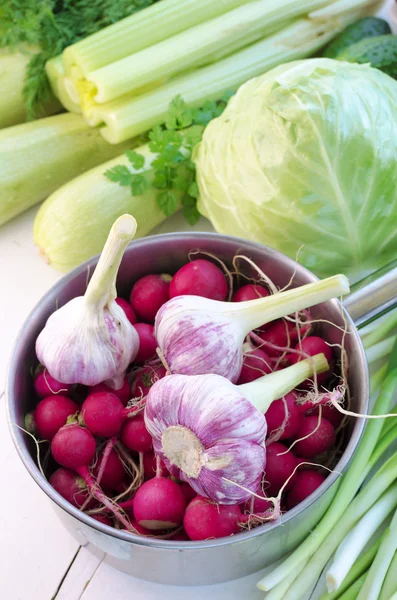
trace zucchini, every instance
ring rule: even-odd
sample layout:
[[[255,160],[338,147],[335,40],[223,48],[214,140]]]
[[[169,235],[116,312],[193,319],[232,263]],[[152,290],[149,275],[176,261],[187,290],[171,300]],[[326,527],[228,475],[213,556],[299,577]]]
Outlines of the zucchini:
[[[334,58],[348,47],[366,38],[375,37],[392,33],[389,24],[381,18],[368,16],[345,28],[324,50],[322,56],[329,58]]]
[[[90,128],[79,115],[66,113],[11,127],[0,130],[0,225],[6,222],[44,199],[62,185],[74,177],[98,164],[115,156],[131,145],[131,141],[116,145],[110,144],[103,139],[99,130]]]
[[[151,163],[158,155],[150,152],[149,147],[145,145],[136,150],[146,158],[144,168],[137,171],[133,169],[126,156],[122,155],[81,175],[63,186],[49,197],[41,206],[36,216],[33,233],[34,241],[44,259],[53,267],[64,272],[77,266],[87,259],[101,252],[111,227],[116,219],[124,213],[132,214],[136,219],[138,228],[135,238],[143,237],[167,218],[157,202],[158,190],[151,185],[141,196],[132,196],[130,187],[117,185],[105,177],[104,173],[108,170],[121,165],[128,168],[131,172],[144,174],[150,182],[152,178]],[[183,191],[173,190],[178,198],[182,197]]]
[[[384,35],[372,38],[364,39],[349,47],[336,56],[337,60],[367,64],[382,71],[397,80],[397,36],[391,35]]]

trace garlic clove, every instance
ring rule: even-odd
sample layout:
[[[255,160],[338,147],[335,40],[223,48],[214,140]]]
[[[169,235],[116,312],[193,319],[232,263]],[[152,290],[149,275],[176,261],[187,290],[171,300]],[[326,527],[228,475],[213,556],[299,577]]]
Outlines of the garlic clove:
[[[93,275],[88,285],[85,295],[74,298],[51,315],[36,341],[36,353],[39,360],[47,369],[51,376],[66,384],[78,383],[90,386],[106,381],[107,384],[116,389],[122,387],[125,371],[137,354],[139,346],[138,334],[116,302],[116,277],[125,249],[136,233],[136,220],[130,215],[123,215],[114,223]]]

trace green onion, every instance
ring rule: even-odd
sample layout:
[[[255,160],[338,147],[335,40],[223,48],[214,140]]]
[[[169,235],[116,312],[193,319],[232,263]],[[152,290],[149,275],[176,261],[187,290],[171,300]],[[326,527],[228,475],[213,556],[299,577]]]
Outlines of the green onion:
[[[386,477],[393,471],[394,478],[393,464],[389,460],[386,464],[373,478],[373,482],[385,477],[388,484],[381,489],[374,484],[370,488],[366,487],[352,503],[353,499],[361,484],[363,473],[380,437],[384,419],[375,419],[369,421],[347,472],[342,476],[340,485],[330,507],[320,522],[314,530],[306,539],[285,561],[259,582],[258,587],[266,591],[271,589],[279,583],[304,561],[308,561],[306,565],[286,594],[285,600],[295,600],[300,594],[306,590],[312,579],[317,577],[337,546],[342,540],[344,535],[354,524],[361,515],[370,507],[393,480],[389,481]],[[382,385],[372,413],[380,415],[387,411],[391,404],[397,385],[397,348],[394,347],[391,357],[386,377]],[[339,527],[340,523],[344,523],[344,531]]]
[[[117,143],[140,134],[165,120],[169,103],[177,94],[181,95],[188,106],[197,107],[207,100],[216,100],[229,90],[235,90],[244,82],[283,62],[308,56],[320,48],[342,28],[345,23],[315,24],[309,20],[301,19],[288,27],[216,63],[179,76],[151,92],[129,99],[122,99],[96,108],[106,126],[101,129],[102,134],[110,143]]]
[[[365,572],[359,579],[354,582],[348,590],[341,596],[340,595],[340,600],[356,600],[357,597],[365,582],[367,574]]]
[[[338,590],[356,560],[359,556],[365,546],[390,513],[397,507],[397,484],[391,487],[370,509],[355,526],[343,540],[337,550],[332,564],[328,568],[326,574],[327,587],[329,591],[333,591]]]
[[[391,562],[383,584],[379,600],[391,600],[392,596],[397,594],[397,575],[396,577],[397,569],[397,552],[396,552]]]
[[[69,73],[74,68],[84,75],[170,37],[180,32],[224,13],[251,0],[161,0],[161,1],[130,16],[72,45],[65,49],[62,56],[66,72]]]
[[[324,594],[319,600],[338,600],[344,592],[348,590],[353,583],[365,573],[372,563],[375,557],[381,542],[381,537],[378,537],[372,544],[368,550],[359,557],[352,567],[338,590],[334,592]],[[269,595],[270,598],[271,591]]]
[[[386,530],[375,558],[368,572],[365,582],[356,600],[378,600],[385,577],[394,556],[397,550],[397,511],[396,511],[390,524]]]

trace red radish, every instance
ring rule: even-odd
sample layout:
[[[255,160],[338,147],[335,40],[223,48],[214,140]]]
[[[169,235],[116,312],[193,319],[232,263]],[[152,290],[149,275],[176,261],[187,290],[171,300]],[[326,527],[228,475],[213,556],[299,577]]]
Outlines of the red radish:
[[[268,429],[267,432],[267,436],[270,437],[277,433],[277,439],[283,440],[292,437],[299,430],[303,417],[296,403],[296,395],[292,392],[283,397],[285,398],[273,401],[265,414]]]
[[[329,364],[331,364],[333,356],[331,347],[321,338],[317,336],[308,336],[299,344],[296,345],[295,349],[311,356],[321,353],[324,354]],[[289,364],[294,364],[307,357],[297,353],[292,353],[288,355]],[[325,372],[317,375],[317,383],[320,384],[329,376],[329,372]]]
[[[171,536],[169,539],[173,541],[189,541],[189,538],[185,530],[181,529],[183,530],[179,531]]]
[[[171,276],[166,274],[151,274],[141,278],[133,285],[130,296],[130,302],[138,317],[145,322],[153,323],[157,312],[162,305],[170,299],[169,291]]]
[[[107,458],[107,461],[100,480],[100,486],[107,489],[114,489],[121,485],[124,479],[126,473],[122,462],[119,456],[115,450],[111,450]],[[102,456],[92,469],[94,477],[97,479],[103,458]]]
[[[122,298],[116,298],[115,302],[122,308],[127,318],[130,322],[130,323],[134,325],[137,321],[137,319],[133,308],[129,302]]]
[[[309,496],[325,481],[326,477],[315,470],[310,469],[300,472],[298,472],[293,486],[288,494],[287,503],[288,508],[290,509],[297,505]]]
[[[62,466],[76,471],[80,466],[88,466],[91,462],[95,454],[96,448],[96,444],[95,439],[90,431],[76,424],[64,425],[55,435],[51,444],[51,452],[56,462]]]
[[[44,397],[38,404],[34,412],[34,419],[36,426],[37,433],[40,439],[45,440],[52,440],[54,436],[61,427],[66,424],[68,417],[78,412],[79,408],[77,404],[74,401],[63,395],[53,396]]]
[[[257,348],[250,351],[250,352],[244,355],[242,369],[237,383],[240,384],[248,383],[255,380],[272,371],[269,356],[261,349]]]
[[[273,348],[272,345],[273,345],[283,348],[290,347],[298,341],[298,334],[295,323],[283,319],[279,319],[266,326],[266,330],[258,333],[258,334],[261,339],[265,343],[263,348],[269,356],[279,356],[282,352]],[[303,335],[304,331],[307,330],[308,326],[301,326],[301,334]],[[269,342],[269,346],[265,344]]]
[[[157,460],[155,455],[153,451],[149,450],[143,454],[143,460],[144,476],[145,480],[151,479],[155,477],[157,473]],[[163,462],[164,461],[160,461],[160,471],[159,475],[163,477],[169,476],[169,474]]]
[[[145,323],[136,323],[134,326],[138,334],[139,338],[139,350],[134,362],[138,364],[142,364],[156,356],[157,343],[156,339],[154,335],[154,329],[153,325]]]
[[[128,515],[130,519],[134,519],[134,508],[133,510],[134,502],[134,497],[133,497],[129,499],[121,502],[119,502],[119,505],[123,510]]]
[[[140,525],[135,521],[131,521],[131,526],[132,527],[127,530],[131,533],[136,533],[140,535],[148,536],[152,536],[153,532],[145,528]],[[135,529],[137,531],[132,531],[131,528]]]
[[[108,498],[97,484],[90,472],[88,467],[94,456],[96,448],[95,438],[90,431],[76,424],[64,425],[56,434],[51,443],[51,451],[54,459],[62,466],[74,470],[84,479],[85,483],[91,494],[95,498],[114,514],[124,527],[128,529],[131,526],[119,507]]]
[[[136,493],[134,499],[134,514],[138,524],[150,530],[159,530],[177,527],[182,521],[184,516],[186,505],[186,500],[178,484],[171,479],[161,477],[157,477],[142,484]]]
[[[107,516],[102,514],[98,514],[94,515],[91,515],[92,518],[102,523],[103,524],[110,526],[113,526],[111,519]]]
[[[225,301],[228,294],[228,287],[225,276],[222,270],[211,262],[204,259],[198,259],[186,264],[178,270],[171,280],[169,291],[170,298],[181,295],[194,295],[221,301]]]
[[[132,385],[131,389],[133,397],[138,397],[142,396],[145,397],[154,383],[166,375],[166,370],[163,365],[158,365],[156,366],[146,366],[138,371]]]
[[[189,484],[185,482],[179,485],[182,492],[185,497],[187,503],[190,503],[190,501],[197,497],[197,494]]]
[[[44,369],[35,377],[34,384],[34,388],[36,393],[40,398],[61,393],[66,394],[74,387],[70,384],[64,384],[55,379],[50,375],[46,369]]]
[[[253,300],[261,297],[265,297],[269,295],[269,291],[261,285],[257,284],[247,284],[238,289],[234,294],[231,301],[238,302]]]
[[[138,452],[147,452],[153,447],[152,438],[146,428],[143,413],[139,413],[136,417],[127,420],[123,426],[121,431],[120,438],[123,444],[129,449]]]
[[[129,400],[133,397],[129,383],[127,378],[125,376],[123,384],[121,388],[117,390],[112,389],[111,387],[104,383],[101,383],[94,386],[89,387],[88,391],[89,395],[93,393],[100,392],[109,392],[115,394],[120,400],[125,407]]]
[[[270,509],[273,509],[273,503],[267,499],[267,497],[260,488],[256,493],[260,498],[256,496],[252,496],[251,500],[247,500],[243,505],[241,505],[244,512],[255,513],[263,513]]]
[[[292,475],[297,465],[296,458],[286,446],[277,442],[275,442],[266,447],[266,463],[264,479],[264,487],[266,483],[270,484],[266,488],[266,494],[269,496],[276,496],[285,483]],[[287,490],[292,487],[295,475],[288,481],[287,486],[283,489]]]
[[[72,470],[61,467],[56,470],[50,477],[49,482],[56,491],[64,498],[75,507],[80,508],[87,500],[90,497],[88,491],[87,487],[83,479]]]
[[[125,418],[134,410],[125,409],[118,397],[114,393],[108,392],[97,392],[88,396],[81,407],[81,413],[87,428],[95,435],[102,437],[110,437],[119,433]]]
[[[320,418],[320,423],[318,416],[305,416],[298,431],[294,436],[297,441],[294,447],[298,455],[299,455],[305,458],[312,458],[329,450],[335,445],[335,431],[331,423],[324,418]]]
[[[241,512],[239,505],[219,505],[202,496],[198,496],[191,501],[187,507],[183,522],[184,528],[190,540],[196,541],[205,539],[226,537],[238,533],[240,529],[238,522]]]
[[[344,417],[342,413],[338,411],[338,409],[333,406],[328,404],[321,405],[321,413],[323,418],[330,422],[335,429],[337,429],[341,423]],[[320,406],[316,406],[310,411],[309,415],[318,415],[320,410]]]

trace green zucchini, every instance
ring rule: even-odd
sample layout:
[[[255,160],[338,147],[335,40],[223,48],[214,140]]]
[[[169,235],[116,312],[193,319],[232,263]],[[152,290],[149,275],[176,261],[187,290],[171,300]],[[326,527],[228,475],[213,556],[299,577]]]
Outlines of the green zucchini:
[[[368,16],[345,28],[325,49],[322,55],[328,58],[334,58],[348,47],[364,39],[379,36],[386,34],[390,34],[391,30],[389,24],[381,18]]]
[[[349,47],[336,56],[337,60],[366,64],[370,64],[372,67],[377,68],[397,80],[397,36],[391,35],[383,35],[377,37],[364,39]]]

